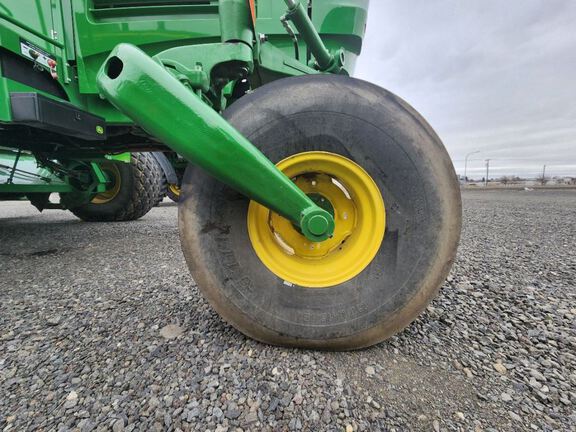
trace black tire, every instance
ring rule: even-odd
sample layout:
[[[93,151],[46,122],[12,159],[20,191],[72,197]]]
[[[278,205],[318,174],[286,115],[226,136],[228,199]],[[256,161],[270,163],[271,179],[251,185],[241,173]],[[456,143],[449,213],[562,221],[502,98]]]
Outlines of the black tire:
[[[168,185],[166,194],[172,201],[177,203],[180,201],[181,193],[180,185]],[[176,192],[175,188],[176,186],[177,190]]]
[[[450,159],[438,136],[419,114],[400,98],[372,84],[347,77],[323,75],[288,78],[266,85],[241,99],[224,112],[224,117],[275,163],[295,153],[317,150],[340,154],[362,166],[375,181],[383,197],[386,209],[386,233],[377,255],[361,273],[347,282],[325,289],[289,286],[264,266],[254,251],[248,236],[246,219],[249,200],[191,164],[184,177],[179,214],[181,243],[190,270],[201,291],[223,318],[245,334],[266,343],[301,347],[344,350],[361,348],[380,342],[402,329],[415,319],[432,299],[447,276],[455,257],[461,229],[461,203],[458,182]]]
[[[156,161],[149,153],[131,153],[131,163],[114,163],[120,180],[120,187],[118,192],[110,201],[103,203],[90,202],[70,209],[73,214],[85,221],[95,222],[128,221],[139,219],[152,209],[157,201],[159,194],[161,172]]]
[[[165,175],[161,172],[161,174],[159,182],[159,192],[155,202],[154,206],[158,206],[164,199],[168,194],[168,188],[169,186]]]

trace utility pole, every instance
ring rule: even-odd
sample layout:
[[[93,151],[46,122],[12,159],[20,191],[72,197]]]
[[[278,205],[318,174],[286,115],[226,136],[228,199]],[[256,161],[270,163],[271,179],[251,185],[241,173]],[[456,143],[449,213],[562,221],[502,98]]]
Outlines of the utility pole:
[[[545,185],[546,183],[545,172],[546,174],[546,165],[543,165],[542,175],[541,176],[539,180],[540,180],[541,185]]]
[[[468,153],[465,157],[465,165],[464,176],[464,180],[467,184],[467,164],[469,156],[474,155],[472,154],[480,153],[480,151],[475,151]]]
[[[489,164],[491,159],[486,159],[486,172],[485,183],[485,187],[486,187],[488,183],[489,173]]]

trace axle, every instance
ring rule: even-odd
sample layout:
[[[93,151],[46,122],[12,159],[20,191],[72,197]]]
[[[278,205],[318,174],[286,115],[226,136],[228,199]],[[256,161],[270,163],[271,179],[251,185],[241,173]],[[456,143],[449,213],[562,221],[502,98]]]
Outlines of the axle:
[[[330,237],[334,230],[334,220],[331,214],[318,206],[252,144],[216,112],[180,82],[162,66],[136,47],[128,44],[119,44],[112,52],[99,71],[97,79],[100,91],[114,106],[152,135],[189,161],[198,165],[218,179],[241,193],[283,216],[299,227],[304,235],[311,241],[321,241]]]

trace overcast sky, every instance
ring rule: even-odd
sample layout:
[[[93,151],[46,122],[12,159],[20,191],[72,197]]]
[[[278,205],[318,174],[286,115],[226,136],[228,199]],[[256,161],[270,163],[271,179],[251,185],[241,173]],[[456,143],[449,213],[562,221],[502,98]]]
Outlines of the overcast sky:
[[[506,174],[536,176],[547,164],[547,175],[576,175],[576,0],[371,0],[367,32],[355,75],[384,87],[405,99],[423,114],[444,141],[459,173],[463,174],[465,154],[478,150],[482,152],[469,157],[468,174],[482,178],[486,158],[491,158],[491,177]]]

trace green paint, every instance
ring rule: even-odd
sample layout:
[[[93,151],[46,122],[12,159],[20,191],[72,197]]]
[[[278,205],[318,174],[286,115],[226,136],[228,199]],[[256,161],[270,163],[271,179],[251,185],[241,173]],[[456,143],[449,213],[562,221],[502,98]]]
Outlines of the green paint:
[[[206,45],[232,39],[251,46],[252,42],[247,35],[252,34],[251,21],[244,0],[198,1],[183,2],[150,0],[135,1],[125,0],[64,0],[57,2],[36,2],[34,7],[19,0],[4,0],[0,9],[0,46],[18,55],[20,51],[20,36],[55,56],[58,63],[58,79],[72,104],[103,117],[110,123],[127,123],[131,121],[97,96],[96,75],[103,62],[118,43],[125,42],[138,46],[150,56],[159,56],[169,62],[169,49],[205,46],[210,59],[200,55],[201,49],[197,49],[187,63],[198,61],[212,65],[220,63],[217,47]],[[345,56],[344,69],[351,73],[360,48],[366,21],[367,0],[322,0],[313,3],[312,20],[329,52],[334,53],[341,49]],[[294,48],[279,19],[287,10],[282,0],[258,0],[257,7],[256,33],[267,35],[269,42],[263,45],[278,49],[282,56],[265,56],[271,61],[262,66],[268,79],[258,80],[259,67],[251,71],[251,82],[260,85],[274,79],[311,72],[305,63],[306,43],[300,42],[301,62],[294,60]],[[25,85],[0,77],[0,121],[11,121],[7,95],[14,91],[39,91]],[[219,84],[206,72],[208,82],[202,86],[205,93],[214,90]],[[221,60],[229,56],[222,43]],[[57,39],[51,39],[50,29],[57,30]],[[66,66],[67,60],[76,60],[75,66]],[[255,50],[252,61],[261,55]],[[270,73],[282,69],[282,74]],[[57,8],[52,12],[51,3]],[[295,67],[285,65],[291,62]]]
[[[111,155],[105,155],[105,159],[126,163],[130,163],[131,161],[131,155],[128,151],[124,153],[117,154]]]
[[[146,131],[168,145],[172,150],[202,167],[217,178],[240,192],[293,221],[308,235],[308,222],[317,228],[316,215],[321,215],[333,223],[333,216],[319,207],[255,147],[220,116],[157,62],[132,45],[120,44],[114,49],[98,75],[98,84],[102,94],[126,115],[144,127]],[[333,233],[326,231],[320,234],[312,233],[311,237],[316,240],[320,237],[326,238]],[[166,122],[165,118],[178,119],[176,128],[172,122]],[[190,141],[190,131],[195,131],[195,139]]]
[[[344,58],[341,52],[334,54],[329,51],[326,47],[310,18],[306,9],[300,0],[284,0],[289,7],[286,17],[294,23],[300,35],[305,41],[310,51],[316,60],[316,65],[319,70],[330,72],[339,73],[344,63]]]
[[[56,175],[50,170],[40,165],[34,156],[28,153],[23,152],[18,156],[17,151],[5,150],[0,149],[0,193],[31,192],[66,192],[74,189],[68,183]]]
[[[252,19],[250,9],[247,0],[220,0],[218,5],[219,9],[219,15],[221,38],[221,42],[241,42],[251,47],[253,43]]]
[[[106,191],[107,178],[96,162],[88,162],[87,168],[86,183],[81,185],[83,189],[77,189],[66,176],[51,169],[38,160],[35,156],[27,152],[22,152],[19,156],[16,151],[0,149],[0,194],[59,193],[81,193],[85,202],[89,200],[94,193]],[[71,162],[70,165],[64,164],[65,169],[79,165],[79,162]]]
[[[333,231],[333,216],[296,188],[274,165],[217,114],[240,96],[233,93],[237,81],[247,79],[252,90],[271,81],[297,75],[321,73],[351,73],[360,50],[366,19],[367,0],[314,0],[311,21],[299,0],[288,1],[290,12],[282,0],[257,0],[257,20],[254,25],[247,0],[192,0],[188,1],[140,0],[65,0],[35,3],[34,7],[20,0],[4,0],[0,9],[0,45],[15,56],[24,57],[20,51],[20,40],[24,39],[47,52],[57,62],[55,82],[66,95],[64,101],[105,119],[107,128],[118,126],[129,128],[136,123],[185,158],[202,166],[217,177],[241,192],[285,216],[301,228],[304,234],[314,240],[325,238]],[[105,184],[98,174],[97,162],[104,157],[98,148],[79,150],[65,137],[58,150],[42,147],[42,154],[61,164],[92,162],[90,190],[104,190]],[[0,76],[0,122],[11,125],[10,92],[37,92],[56,100],[60,98],[5,76]],[[115,54],[127,54],[122,89],[101,73],[97,87],[97,74],[113,50]],[[294,44],[279,20],[285,13],[299,31],[298,49],[300,56],[296,58]],[[117,139],[113,147],[122,153],[130,149]],[[129,155],[105,156],[110,159],[129,162]],[[33,186],[47,189],[56,184],[54,180]],[[73,188],[66,180],[57,176],[61,188]],[[307,65],[307,51],[311,51],[315,61]],[[138,46],[140,51],[125,45],[115,48],[120,42]],[[95,133],[104,136],[105,126],[98,126]],[[143,79],[151,88],[138,85],[137,79]],[[32,60],[25,60],[34,74]],[[168,119],[179,119],[176,127]]]

